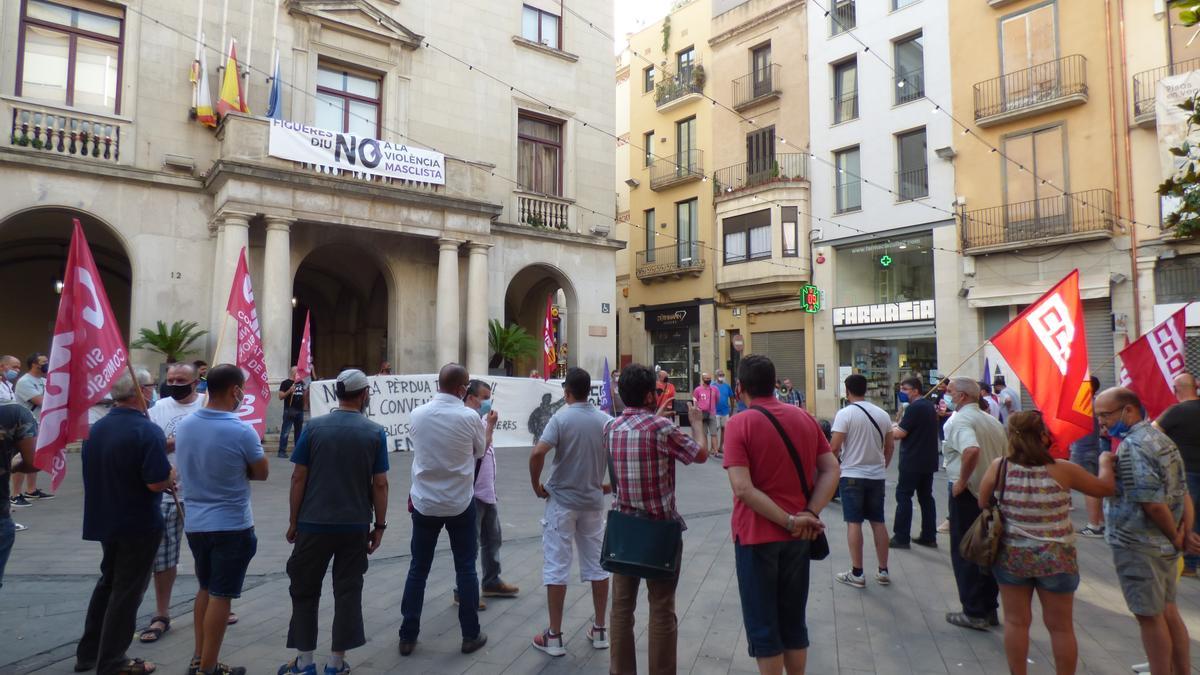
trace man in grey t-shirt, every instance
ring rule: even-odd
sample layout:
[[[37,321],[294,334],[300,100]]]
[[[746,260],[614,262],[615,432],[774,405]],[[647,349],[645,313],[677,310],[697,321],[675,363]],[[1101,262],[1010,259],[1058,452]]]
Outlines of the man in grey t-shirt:
[[[568,578],[573,553],[572,540],[578,550],[581,581],[591,583],[595,620],[587,635],[596,649],[608,648],[606,613],[609,574],[600,566],[600,553],[605,526],[604,495],[611,490],[603,481],[606,465],[605,430],[612,419],[587,401],[592,381],[589,373],[579,368],[569,368],[564,383],[564,397],[567,405],[551,418],[530,457],[530,475],[534,493],[547,501],[543,522],[543,542],[544,556],[543,579],[547,589],[549,612],[549,628],[534,637],[532,645],[554,657],[566,654],[561,626]],[[544,486],[540,480],[545,458],[553,447],[555,451],[551,476]]]

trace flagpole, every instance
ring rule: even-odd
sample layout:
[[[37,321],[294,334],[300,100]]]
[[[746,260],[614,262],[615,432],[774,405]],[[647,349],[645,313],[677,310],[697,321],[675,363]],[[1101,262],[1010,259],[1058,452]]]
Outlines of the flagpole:
[[[196,70],[196,76],[193,85],[193,110],[198,106],[200,76],[199,78],[200,61],[203,38],[202,32],[203,28],[204,0],[197,0],[197,10],[196,45],[194,59],[194,67]]]
[[[220,351],[223,344],[230,316],[229,312],[225,310],[221,329],[218,335],[216,347],[212,359],[214,365],[220,363],[219,358]]]
[[[943,381],[947,380],[956,372],[981,351],[989,344],[990,340],[985,340],[956,366],[939,377],[939,381]],[[936,389],[936,382],[935,385],[930,391],[925,394],[925,397],[929,397]]]
[[[222,23],[221,41],[219,42],[219,46],[225,46],[228,32],[228,10],[229,0],[223,0]],[[218,69],[219,73],[225,71],[225,64],[227,60],[227,54],[226,58],[221,61],[221,64]]]
[[[244,68],[244,78],[243,95],[248,107],[251,65],[253,52],[254,23],[254,0],[247,0],[250,25],[246,49]]]
[[[275,55],[276,61],[278,61],[277,52],[278,13],[279,9],[279,0],[274,0],[272,37],[271,46],[271,54]],[[275,76],[274,70],[271,77]]]

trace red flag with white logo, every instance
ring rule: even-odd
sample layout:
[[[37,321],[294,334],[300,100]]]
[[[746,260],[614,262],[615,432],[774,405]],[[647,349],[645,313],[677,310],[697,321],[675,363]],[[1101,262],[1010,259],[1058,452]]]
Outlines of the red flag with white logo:
[[[554,326],[552,295],[548,295],[543,330],[544,355],[543,362],[543,377],[548,380],[553,374],[557,366],[557,359]]]
[[[1070,444],[1093,431],[1091,387],[1085,328],[1081,298],[1079,292],[1079,272],[1074,270],[989,340],[1001,353],[1031,395],[1054,439],[1052,454],[1057,458],[1068,458]]]
[[[1177,402],[1173,387],[1175,377],[1186,370],[1185,355],[1185,312],[1187,304],[1170,317],[1133,342],[1119,353],[1122,363],[1120,374],[1121,384],[1138,394],[1150,418],[1155,418]]]
[[[311,311],[307,312],[296,365],[297,373],[297,380],[306,380],[312,375],[312,359],[311,346],[310,321]]]
[[[259,321],[257,314],[251,278],[248,271],[245,248],[242,248],[227,305],[227,311],[236,322],[237,334],[236,365],[240,367],[246,377],[244,389],[245,398],[236,413],[241,420],[253,426],[261,438],[265,432],[265,417],[270,395]]]
[[[75,219],[49,359],[49,371],[41,411],[36,446],[35,467],[52,475],[52,490],[57,489],[66,474],[66,445],[75,440],[88,438],[88,410],[109,392],[114,382],[127,368],[128,354],[79,220]]]

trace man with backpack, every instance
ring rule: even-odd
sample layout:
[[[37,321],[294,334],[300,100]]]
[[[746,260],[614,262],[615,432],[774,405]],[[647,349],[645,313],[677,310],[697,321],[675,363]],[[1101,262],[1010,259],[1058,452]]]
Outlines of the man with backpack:
[[[866,586],[863,565],[863,520],[869,521],[872,530],[878,565],[875,581],[881,585],[890,585],[888,566],[889,539],[885,519],[885,488],[886,470],[893,455],[893,439],[889,415],[882,409],[866,400],[867,380],[862,374],[852,374],[845,379],[848,405],[836,414],[832,427],[832,450],[841,460],[840,492],[851,560],[851,569],[835,576],[836,581],[860,589]]]

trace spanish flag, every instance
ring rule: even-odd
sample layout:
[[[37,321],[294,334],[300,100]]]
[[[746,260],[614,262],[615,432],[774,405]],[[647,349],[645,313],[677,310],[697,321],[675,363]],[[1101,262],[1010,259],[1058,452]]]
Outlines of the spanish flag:
[[[245,101],[236,55],[236,40],[231,40],[228,57],[222,79],[219,98],[216,111],[222,117],[230,112],[237,112],[250,113]]]
[[[199,52],[199,60],[195,61],[191,77],[197,88],[195,114],[195,119],[204,126],[217,127],[217,119],[214,113],[208,76],[205,52],[203,47]]]

